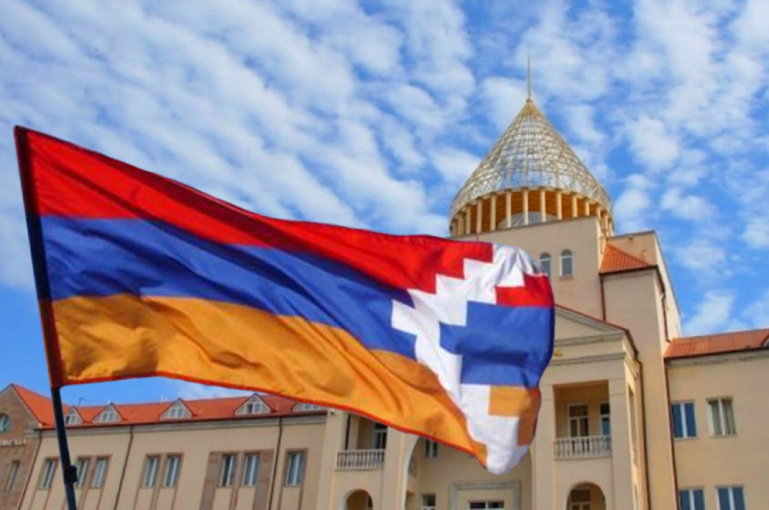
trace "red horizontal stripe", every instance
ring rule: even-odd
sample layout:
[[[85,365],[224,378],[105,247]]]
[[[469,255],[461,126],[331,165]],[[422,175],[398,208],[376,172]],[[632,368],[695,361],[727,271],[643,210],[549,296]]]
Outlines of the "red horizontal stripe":
[[[492,261],[492,245],[486,243],[453,241],[430,236],[395,236],[368,231],[314,223],[271,219],[246,211],[173,180],[145,171],[103,155],[25,128],[17,128],[17,136],[23,145],[37,201],[25,200],[28,211],[42,216],[51,215],[82,218],[140,218],[167,222],[202,238],[221,243],[261,246],[318,254],[346,264],[385,284],[402,288],[415,288],[430,292],[434,291],[436,273],[462,278],[464,260],[468,258],[486,261]]]
[[[551,308],[554,307],[554,297],[548,279],[545,275],[533,276],[524,273],[524,286],[520,287],[496,287],[497,304],[504,306],[525,306]]]

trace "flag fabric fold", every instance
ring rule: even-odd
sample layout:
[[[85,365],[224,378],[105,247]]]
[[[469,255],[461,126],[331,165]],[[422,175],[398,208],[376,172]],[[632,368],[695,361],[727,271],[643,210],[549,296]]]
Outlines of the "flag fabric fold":
[[[54,387],[100,381],[159,376],[272,393],[354,412],[401,430],[421,435],[474,455],[491,473],[505,473],[523,459],[533,438],[540,404],[539,381],[553,353],[554,305],[549,281],[539,264],[518,248],[479,242],[461,242],[429,236],[399,236],[308,222],[278,220],[248,212],[177,182],[37,132],[16,127],[16,143],[51,380]]]

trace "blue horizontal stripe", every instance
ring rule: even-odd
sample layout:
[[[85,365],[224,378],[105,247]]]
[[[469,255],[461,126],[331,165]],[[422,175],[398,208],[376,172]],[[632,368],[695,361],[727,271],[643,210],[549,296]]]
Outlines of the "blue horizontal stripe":
[[[393,299],[411,302],[405,291],[384,286],[347,266],[316,256],[261,247],[219,244],[198,238],[168,224],[132,219],[71,219],[45,216],[42,220],[52,297],[56,300],[76,296],[105,296],[126,293],[142,296],[193,297],[246,305],[278,315],[301,316],[309,320],[345,329],[369,348],[392,351],[414,359],[414,340],[405,335],[393,335],[390,325]]]
[[[134,219],[80,219],[44,217],[42,223],[51,287],[51,299],[57,300],[77,296],[102,296],[130,294],[146,297],[192,297],[240,304],[283,316],[300,316],[310,321],[338,327],[347,331],[369,349],[390,351],[415,359],[415,336],[391,328],[393,299],[410,304],[412,300],[405,290],[385,286],[346,265],[318,256],[263,247],[223,244],[201,239],[166,223]],[[463,356],[462,378],[464,383],[528,386],[536,385],[552,354],[553,310],[534,307],[508,307],[469,303],[467,327],[442,326],[441,343],[445,349]]]

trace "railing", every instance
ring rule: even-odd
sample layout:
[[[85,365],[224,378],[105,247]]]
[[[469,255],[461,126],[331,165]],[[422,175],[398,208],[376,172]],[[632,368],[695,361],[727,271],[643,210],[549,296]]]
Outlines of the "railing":
[[[584,437],[560,438],[555,440],[554,446],[556,459],[587,458],[610,456],[611,452],[611,436],[586,436]]]
[[[369,450],[351,450],[338,452],[337,465],[337,470],[360,470],[381,469],[384,463],[384,449],[371,449]]]

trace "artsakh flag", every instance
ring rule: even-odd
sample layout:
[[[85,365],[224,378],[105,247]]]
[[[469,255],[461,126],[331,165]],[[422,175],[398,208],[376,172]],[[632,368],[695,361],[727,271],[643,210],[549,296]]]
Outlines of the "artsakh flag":
[[[51,381],[54,386],[155,376],[261,391],[354,412],[395,428],[427,437],[474,455],[492,473],[505,473],[523,459],[533,438],[540,404],[539,380],[552,355],[554,331],[553,297],[549,281],[540,266],[520,249],[478,242],[460,242],[428,236],[399,236],[313,223],[272,219],[245,211],[174,181],[34,131],[17,127],[15,135]]]

